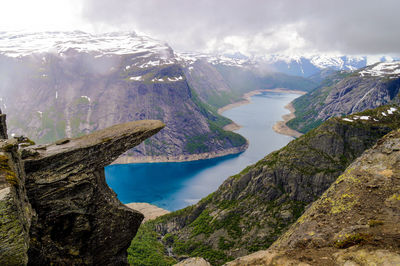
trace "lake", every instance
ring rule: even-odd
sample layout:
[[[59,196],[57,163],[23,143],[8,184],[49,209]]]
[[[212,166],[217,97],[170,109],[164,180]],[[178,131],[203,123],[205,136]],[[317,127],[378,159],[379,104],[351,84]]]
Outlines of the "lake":
[[[217,189],[226,178],[239,172],[247,166],[256,162],[271,152],[284,146],[294,138],[276,133],[272,128],[275,123],[280,120],[282,115],[289,112],[284,106],[300,95],[297,94],[266,92],[251,97],[251,103],[233,108],[222,114],[243,127],[236,131],[249,141],[249,147],[244,153],[211,159],[188,162],[164,163],[146,163],[114,165],[105,167],[106,180],[108,184],[117,194],[119,199],[122,203],[141,202],[146,202],[171,211],[183,208],[193,204]]]

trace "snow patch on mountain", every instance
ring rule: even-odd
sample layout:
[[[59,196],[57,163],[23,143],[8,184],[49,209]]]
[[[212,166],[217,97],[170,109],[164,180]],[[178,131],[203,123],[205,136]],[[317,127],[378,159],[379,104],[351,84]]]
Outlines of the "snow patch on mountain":
[[[399,75],[400,77],[400,62],[382,62],[366,68],[364,70],[360,71],[359,72],[360,76],[378,76],[395,75]]]
[[[91,52],[96,53],[98,57],[108,54],[121,55],[134,53],[139,56],[148,56],[155,53],[159,54],[161,58],[166,60],[171,57],[172,49],[165,43],[146,36],[140,36],[133,32],[119,32],[99,34],[92,34],[79,31],[72,31],[70,32],[0,32],[0,54],[12,57],[20,57],[38,53],[44,53],[51,52],[61,54],[66,53],[69,49],[73,49],[79,52]],[[44,57],[44,61],[47,59]]]
[[[317,73],[323,69],[354,71],[367,66],[369,61],[375,63],[380,61],[385,62],[390,62],[395,60],[389,56],[376,58],[372,60],[367,56],[354,56],[332,55],[317,54],[315,55],[292,55],[278,54],[248,57],[244,55],[232,54],[214,55],[191,52],[182,52],[177,54],[180,61],[189,66],[198,60],[204,60],[214,65],[222,65],[240,67],[246,67],[254,69],[265,69],[271,71],[281,72],[292,75],[297,75],[307,77]]]

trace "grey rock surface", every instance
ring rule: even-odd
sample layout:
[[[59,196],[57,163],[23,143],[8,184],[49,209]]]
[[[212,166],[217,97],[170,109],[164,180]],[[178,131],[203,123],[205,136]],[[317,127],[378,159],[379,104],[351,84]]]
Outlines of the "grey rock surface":
[[[267,250],[258,252],[235,260],[226,264],[230,266],[239,265],[376,265],[400,265],[400,193],[400,175],[399,171],[400,159],[400,130],[395,130],[383,138],[375,145],[351,164],[346,170],[310,208]]]
[[[9,139],[0,139],[0,265],[48,265],[52,264],[63,265],[127,265],[127,256],[126,252],[143,219],[142,214],[125,206],[117,199],[116,194],[105,184],[104,167],[112,162],[125,151],[132,148],[159,131],[165,126],[161,121],[145,120],[117,125],[78,138],[64,139],[48,145],[34,145],[28,138],[20,137]],[[0,129],[5,128],[5,119],[0,121]]]
[[[26,192],[25,183],[26,179],[22,161],[18,152],[18,143],[16,139],[6,140],[0,138],[0,265],[25,265],[28,261],[28,257],[27,253],[29,246],[29,230],[32,217],[34,213],[28,200]]]
[[[332,118],[316,129],[291,142],[285,147],[268,155],[257,163],[246,168],[239,174],[229,177],[216,191],[196,204],[178,212],[173,212],[155,224],[155,229],[162,237],[168,233],[175,236],[177,241],[186,243],[187,249],[179,252],[176,256],[191,255],[191,249],[201,245],[205,249],[212,249],[219,252],[219,259],[209,260],[214,264],[219,264],[229,257],[240,257],[255,251],[265,249],[270,245],[303,213],[307,206],[321,196],[328,187],[341,175],[348,165],[390,131],[399,127],[400,123],[400,111],[386,116],[381,115],[383,108],[369,111],[370,120],[356,120],[351,116],[346,119],[353,119],[353,123],[341,118]],[[206,253],[199,254],[204,257]]]
[[[30,232],[29,265],[40,265],[52,263],[69,265],[78,264],[126,265],[126,251],[143,218],[142,214],[127,207],[119,202],[115,193],[105,184],[104,167],[112,162],[121,154],[156,133],[163,128],[164,124],[158,121],[138,121],[118,125],[81,137],[53,144],[26,148],[32,151],[30,157],[25,158],[25,169],[27,177],[26,185],[28,196],[33,208],[37,214],[32,221]]]

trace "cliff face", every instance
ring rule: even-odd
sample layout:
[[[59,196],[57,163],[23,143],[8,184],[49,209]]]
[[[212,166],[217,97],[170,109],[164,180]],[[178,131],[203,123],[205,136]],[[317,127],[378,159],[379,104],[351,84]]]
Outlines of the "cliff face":
[[[135,55],[110,55],[101,57],[88,53],[70,50],[62,56],[51,54],[21,58],[14,63],[17,69],[24,69],[30,65],[32,69],[27,70],[28,74],[19,78],[18,82],[8,84],[3,94],[9,116],[9,131],[16,134],[29,134],[37,143],[48,143],[60,138],[80,136],[116,124],[134,120],[157,119],[164,121],[168,126],[157,135],[130,151],[129,155],[138,157],[147,156],[161,156],[170,157],[207,152],[216,152],[235,147],[244,146],[245,139],[234,133],[224,131],[221,127],[230,122],[209,109],[189,86],[182,68],[179,64],[173,63],[140,68],[135,65],[140,58]],[[151,55],[155,58],[146,58],[146,60],[156,60],[156,55]],[[94,66],[101,66],[105,69],[93,69]]]
[[[10,140],[6,139],[7,135],[5,121],[5,115],[2,113],[0,124],[0,212],[1,216],[0,221],[0,265],[25,265],[28,261],[28,257],[27,253],[29,246],[29,230],[32,217],[34,213],[28,200],[26,192],[25,183],[26,179],[21,159],[18,152],[18,141],[15,139]]]
[[[119,202],[115,194],[105,183],[104,167],[112,162],[121,154],[161,130],[165,125],[158,121],[137,121],[114,126],[88,135],[73,139],[64,139],[48,145],[30,146],[29,140],[22,137],[10,140],[1,140],[1,199],[0,204],[2,215],[0,226],[0,260],[6,265],[40,265],[53,263],[70,265],[83,264],[122,265],[126,264],[126,251],[143,218],[142,214],[127,207]]]
[[[331,75],[328,79],[324,81],[320,87],[301,97],[293,101],[293,105],[296,110],[295,115],[297,117],[287,123],[288,126],[300,132],[304,133],[317,126],[330,117],[340,116],[355,113],[374,108],[396,101],[396,96],[398,95],[400,86],[400,63],[396,62],[392,63],[380,63],[352,73],[344,72]]]
[[[8,42],[15,42],[11,52],[2,46],[0,61],[0,69],[3,74],[0,78],[0,106],[7,111],[9,132],[18,135],[27,134],[36,142],[41,144],[55,141],[61,138],[79,136],[117,124],[135,120],[156,119],[165,122],[167,126],[161,132],[130,151],[129,155],[137,157],[162,156],[167,159],[183,155],[203,153],[219,153],[232,148],[239,148],[235,151],[243,151],[246,146],[245,139],[234,133],[221,130],[224,125],[232,122],[228,119],[221,116],[198,96],[201,85],[193,87],[189,84],[180,60],[168,45],[150,38],[120,33],[113,34],[93,35],[77,32],[55,33],[19,34],[0,37],[0,43],[7,42],[6,47],[11,47]],[[223,86],[223,81],[210,74],[208,81],[210,85],[203,90],[211,90],[214,84],[218,87]],[[211,73],[213,66],[204,69],[204,74]],[[26,47],[31,40],[35,40],[34,45]]]
[[[330,187],[298,220],[294,225],[273,244],[269,250],[250,255],[228,264],[229,265],[290,265],[328,265],[398,265],[400,261],[400,197],[399,193],[400,185],[400,131],[396,130],[387,135],[349,166],[346,170]]]
[[[396,109],[388,106],[345,118],[338,118],[330,119],[318,128],[295,140],[280,150],[272,153],[253,165],[248,167],[238,174],[229,178],[220,186],[218,190],[191,207],[169,214],[147,224],[145,230],[156,230],[163,239],[163,245],[172,248],[173,253],[177,258],[181,255],[201,256],[215,264],[219,264],[232,258],[238,257],[269,246],[303,213],[305,206],[317,199],[336,179],[345,170],[348,165],[385,134],[398,127],[400,120],[400,114],[397,110],[388,115],[387,111]],[[130,250],[133,257],[136,250]],[[386,116],[381,114],[386,111]],[[358,119],[368,117],[368,119]]]

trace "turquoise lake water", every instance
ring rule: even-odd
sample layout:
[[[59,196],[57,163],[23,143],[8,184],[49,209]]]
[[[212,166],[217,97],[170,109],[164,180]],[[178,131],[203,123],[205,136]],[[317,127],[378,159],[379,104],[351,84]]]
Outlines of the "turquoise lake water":
[[[236,155],[231,155],[219,158],[189,162],[169,163],[147,163],[116,165],[112,165],[105,168],[106,179],[108,184],[117,194],[122,203],[138,202],[146,202],[171,211],[183,208],[193,204],[217,189],[227,177],[238,173],[247,166],[256,162],[271,152],[284,146],[294,138],[279,134],[273,131],[272,127],[277,121],[281,120],[281,116],[289,112],[284,106],[300,95],[294,94],[266,92],[252,97],[250,103],[226,111],[222,114],[243,127],[236,131],[250,141],[249,148],[243,153]]]

